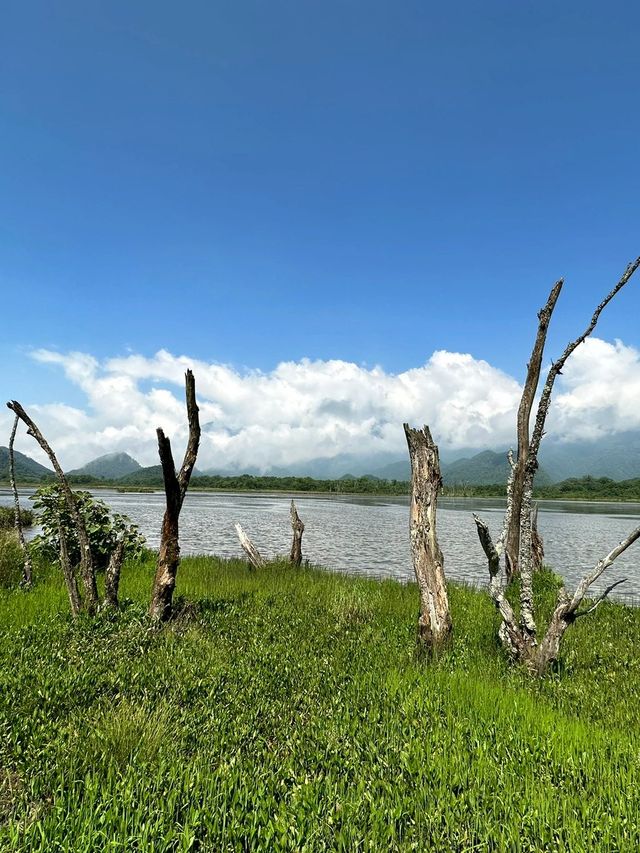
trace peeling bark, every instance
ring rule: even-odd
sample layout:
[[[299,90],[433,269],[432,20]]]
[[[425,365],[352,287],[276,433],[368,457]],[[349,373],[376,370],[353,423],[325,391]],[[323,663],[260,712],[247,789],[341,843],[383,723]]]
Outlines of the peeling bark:
[[[150,618],[163,622],[171,617],[172,600],[180,558],[179,541],[179,516],[197,456],[201,432],[195,392],[195,380],[191,369],[185,373],[186,403],[189,428],[189,436],[180,472],[176,474],[170,441],[161,428],[157,428],[158,450],[162,468],[166,500],[166,507],[163,519],[159,552],[149,611]]]
[[[562,587],[547,631],[539,644],[537,640],[533,596],[533,573],[541,567],[544,554],[542,540],[537,530],[537,510],[532,501],[533,483],[538,464],[537,459],[555,381],[571,354],[592,333],[604,308],[629,280],[640,265],[639,258],[628,266],[617,284],[597,307],[586,330],[567,346],[558,360],[553,362],[547,376],[537,408],[534,427],[526,452],[520,455],[509,479],[504,529],[497,546],[493,544],[486,524],[474,515],[480,541],[488,561],[491,595],[501,615],[500,639],[511,656],[541,676],[558,656],[561,640],[567,628],[579,617],[593,611],[599,604],[622,580],[616,581],[607,588],[591,607],[583,611],[578,609],[590,587],[621,553],[640,537],[640,527],[635,530],[595,567],[594,571],[583,578],[572,598]],[[529,416],[539,377],[540,362],[549,320],[562,284],[561,280],[554,287],[545,307],[539,316],[540,325],[518,416],[518,444],[528,436]],[[517,522],[518,528],[517,567],[521,575],[520,594],[520,619],[517,625],[513,610],[503,594],[514,568],[512,547],[515,540],[512,532]],[[500,564],[503,542],[507,551],[505,555],[506,569],[505,578],[501,577]]]
[[[20,417],[16,414],[10,437],[8,450],[9,456],[9,470],[10,482],[13,494],[14,502],[14,524],[23,554],[23,562],[21,586],[29,589],[32,585],[32,563],[31,556],[24,537],[20,508],[19,497],[15,477],[14,441]]]
[[[290,555],[290,562],[295,566],[300,566],[302,561],[302,538],[305,527],[298,514],[293,498],[291,502],[290,512],[291,524],[293,532],[293,536]]]
[[[446,642],[453,631],[445,582],[443,555],[438,543],[436,529],[437,497],[442,484],[437,445],[433,441],[429,428],[425,425],[423,430],[412,429],[405,422],[404,427],[411,462],[412,478],[410,513],[410,536],[412,559],[420,595],[420,612],[418,624],[418,642],[428,649],[436,649]]]
[[[251,565],[257,569],[265,567],[265,562],[261,555],[239,523],[235,523],[235,527],[241,546],[248,558]]]
[[[27,426],[27,433],[33,437],[47,455],[59,479],[62,491],[68,508],[75,527],[80,549],[80,570],[84,591],[84,604],[88,614],[94,614],[98,606],[98,593],[88,534],[82,516],[79,511],[72,491],[54,452],[34,422],[17,401],[11,401],[6,404]]]

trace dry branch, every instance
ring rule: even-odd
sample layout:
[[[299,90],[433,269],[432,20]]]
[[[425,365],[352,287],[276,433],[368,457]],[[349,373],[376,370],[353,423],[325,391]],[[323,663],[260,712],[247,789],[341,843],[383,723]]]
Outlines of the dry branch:
[[[119,604],[118,599],[119,586],[121,570],[124,559],[126,543],[124,535],[117,543],[111,554],[109,562],[105,574],[105,588],[104,607],[118,608]]]
[[[19,421],[19,417],[16,413],[12,430],[10,436],[8,452],[9,454],[9,468],[10,482],[13,494],[14,502],[14,524],[23,554],[23,559],[22,578],[21,585],[26,588],[30,588],[32,584],[32,565],[31,556],[24,537],[21,515],[19,497],[16,483],[15,474],[14,443]]]

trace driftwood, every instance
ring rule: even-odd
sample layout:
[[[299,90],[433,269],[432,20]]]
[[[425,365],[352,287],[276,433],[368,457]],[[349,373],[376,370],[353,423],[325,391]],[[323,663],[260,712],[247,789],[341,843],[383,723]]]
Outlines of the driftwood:
[[[536,516],[532,499],[534,475],[538,467],[538,454],[551,399],[554,383],[571,354],[593,331],[604,308],[628,281],[640,265],[640,257],[628,266],[617,284],[595,310],[590,323],[582,334],[568,345],[558,360],[551,364],[537,408],[535,423],[528,448],[523,456],[525,460],[521,495],[516,495],[519,466],[510,458],[512,469],[507,488],[507,506],[503,530],[496,546],[492,541],[486,524],[474,515],[480,541],[488,561],[490,578],[490,592],[502,618],[500,638],[512,656],[540,674],[557,658],[560,642],[567,627],[578,617],[592,610],[582,611],[578,609],[590,586],[614,560],[640,536],[640,531],[636,530],[597,565],[593,572],[585,577],[571,599],[564,588],[559,593],[556,608],[545,636],[538,646],[533,597],[533,574],[542,559],[542,543],[537,531]],[[501,577],[500,560],[509,542],[509,533],[518,520],[518,551],[517,566],[521,577],[520,590],[520,618],[518,623],[504,595],[504,589],[511,575],[514,564],[507,553],[505,577]],[[552,291],[545,307],[539,316],[541,320],[536,345],[546,337],[546,326],[559,292],[559,281]],[[618,581],[606,589],[596,604],[609,594],[622,581]],[[543,329],[543,314],[546,322]]]
[[[124,560],[126,545],[125,535],[120,538],[111,554],[109,562],[105,574],[105,588],[104,607],[118,608],[119,604],[118,599],[119,584],[122,565]]]
[[[293,534],[290,556],[290,562],[295,566],[300,566],[302,561],[302,538],[305,527],[299,516],[293,499],[291,500],[290,515]]]
[[[15,474],[14,443],[19,420],[19,416],[16,414],[12,430],[10,436],[8,452],[9,454],[9,468],[10,482],[13,494],[14,502],[14,524],[23,554],[23,564],[21,585],[25,588],[30,588],[32,585],[32,563],[31,556],[24,537],[21,515],[19,497],[16,483]]]
[[[164,622],[171,616],[172,600],[179,563],[179,516],[197,456],[201,432],[195,392],[195,380],[191,369],[185,373],[186,403],[189,428],[189,436],[181,470],[176,474],[170,441],[161,428],[157,428],[158,449],[162,467],[166,501],[166,507],[162,524],[160,546],[149,611],[150,618]]]
[[[437,649],[450,637],[452,626],[445,581],[443,556],[437,540],[436,525],[437,497],[442,484],[438,449],[427,426],[422,430],[412,429],[405,422],[404,427],[410,456],[412,472],[410,515],[410,538],[412,558],[420,596],[420,611],[418,623],[418,642],[427,649]]]
[[[265,562],[261,555],[239,523],[235,523],[235,527],[241,546],[246,554],[252,566],[257,569],[265,567]]]
[[[26,425],[28,434],[34,438],[47,455],[59,479],[62,491],[77,534],[80,550],[80,570],[84,591],[84,606],[89,614],[94,614],[98,606],[98,595],[95,572],[93,565],[89,539],[85,524],[72,491],[54,452],[34,422],[17,401],[11,401],[6,404]]]

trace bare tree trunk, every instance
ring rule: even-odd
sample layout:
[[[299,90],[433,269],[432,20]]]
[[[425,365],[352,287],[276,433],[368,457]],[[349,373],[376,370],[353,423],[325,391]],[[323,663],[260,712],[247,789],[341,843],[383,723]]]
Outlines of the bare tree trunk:
[[[63,574],[68,593],[72,615],[76,617],[81,609],[81,603],[75,573],[70,561],[65,534],[61,524],[58,529],[60,549],[60,561]]]
[[[23,559],[22,578],[21,585],[25,588],[30,588],[32,585],[32,565],[31,556],[24,537],[21,515],[19,499],[15,476],[14,442],[19,420],[19,416],[16,414],[12,430],[10,436],[8,452],[9,452],[9,468],[10,482],[13,494],[14,502],[14,523],[23,554]]]
[[[301,547],[303,533],[305,528],[303,523],[299,516],[293,499],[291,501],[290,514],[293,536],[290,555],[290,561],[295,566],[300,566],[302,561],[302,545]]]
[[[124,559],[125,549],[126,543],[124,538],[120,538],[111,554],[109,563],[105,573],[105,590],[104,607],[118,608],[119,604],[118,597],[119,586],[121,570]]]
[[[544,544],[543,539],[538,530],[538,506],[536,502],[533,508],[531,519],[531,542],[533,566],[534,572],[542,571],[544,563]]]
[[[425,425],[423,430],[412,429],[405,422],[404,427],[412,468],[412,483],[410,513],[410,537],[412,558],[420,595],[420,612],[418,624],[418,642],[428,649],[436,649],[446,642],[453,631],[444,574],[444,559],[438,543],[436,529],[437,497],[442,484],[437,445],[433,441],[429,428]]]
[[[26,425],[28,434],[34,437],[49,459],[58,476],[64,497],[75,527],[80,548],[80,571],[83,583],[85,599],[85,607],[89,614],[95,614],[98,604],[98,593],[88,534],[81,514],[78,509],[74,496],[62,469],[53,451],[34,422],[17,401],[11,401],[6,404]]]
[[[537,335],[529,362],[524,386],[517,417],[517,435],[518,443],[516,467],[514,473],[512,491],[513,509],[509,523],[505,548],[507,578],[509,582],[519,571],[518,567],[521,507],[523,498],[525,469],[529,450],[529,434],[531,413],[536,391],[539,381],[542,359],[550,320],[564,282],[560,279],[553,287],[545,305],[538,314],[539,323]]]
[[[165,436],[162,429],[157,428],[158,447],[163,473],[166,501],[166,505],[161,532],[160,546],[149,611],[150,618],[163,622],[171,616],[172,600],[179,563],[179,516],[197,456],[200,438],[199,410],[196,401],[194,376],[191,370],[187,370],[185,377],[187,411],[189,427],[188,442],[180,472],[177,476],[169,439]]]
[[[239,523],[235,523],[235,528],[241,545],[248,558],[250,563],[254,568],[258,569],[265,566],[265,562],[261,555],[252,542]]]

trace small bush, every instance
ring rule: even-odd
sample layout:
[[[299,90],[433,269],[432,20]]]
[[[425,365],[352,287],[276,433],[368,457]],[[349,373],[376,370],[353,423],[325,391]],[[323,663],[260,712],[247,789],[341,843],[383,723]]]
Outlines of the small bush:
[[[22,570],[24,561],[23,554],[18,538],[14,531],[0,529],[0,587],[10,587],[19,584],[22,576]]]
[[[0,509],[0,530],[9,530],[14,528],[15,518],[13,507],[1,506]],[[20,509],[21,520],[23,527],[31,527],[34,522],[34,513],[30,510]]]

